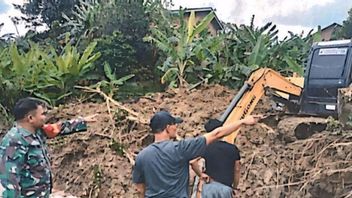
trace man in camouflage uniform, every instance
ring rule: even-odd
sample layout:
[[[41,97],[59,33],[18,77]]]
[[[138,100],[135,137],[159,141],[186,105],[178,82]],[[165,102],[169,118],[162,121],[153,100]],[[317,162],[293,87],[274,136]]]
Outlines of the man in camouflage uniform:
[[[25,98],[18,101],[14,109],[14,114],[16,122],[15,126],[5,135],[0,144],[0,197],[49,197],[52,187],[52,177],[46,141],[47,138],[43,129],[46,117],[44,104],[37,100],[32,98]],[[95,120],[91,116],[86,118],[70,121],[66,121],[60,124],[58,135],[65,135],[81,131],[85,131],[87,128],[86,122]]]

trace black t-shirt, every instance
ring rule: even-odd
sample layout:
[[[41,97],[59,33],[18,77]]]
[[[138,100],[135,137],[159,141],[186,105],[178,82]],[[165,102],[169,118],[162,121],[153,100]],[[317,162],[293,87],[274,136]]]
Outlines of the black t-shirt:
[[[234,171],[235,161],[240,160],[240,156],[238,148],[234,145],[223,141],[217,141],[209,145],[208,145],[202,157],[205,159],[206,174],[216,181],[231,187],[234,180]]]

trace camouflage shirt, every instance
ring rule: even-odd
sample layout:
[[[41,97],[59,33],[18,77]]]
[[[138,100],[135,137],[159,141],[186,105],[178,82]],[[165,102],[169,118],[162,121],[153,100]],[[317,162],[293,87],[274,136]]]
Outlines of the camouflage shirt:
[[[46,141],[46,137],[41,129],[34,133],[32,133],[24,129],[14,126],[3,138],[0,145],[0,197],[49,197],[52,186],[52,178],[47,146]],[[85,131],[87,128],[86,123],[81,120],[75,120],[71,121],[62,122],[60,135],[65,135],[81,131]]]

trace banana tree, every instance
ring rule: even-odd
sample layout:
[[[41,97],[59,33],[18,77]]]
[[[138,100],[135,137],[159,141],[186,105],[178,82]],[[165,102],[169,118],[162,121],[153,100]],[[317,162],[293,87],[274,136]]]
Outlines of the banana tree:
[[[58,101],[72,94],[72,90],[76,83],[80,80],[84,80],[87,73],[88,72],[95,68],[94,62],[101,56],[100,52],[94,54],[93,52],[97,43],[93,42],[89,44],[82,54],[79,53],[76,47],[72,46],[69,42],[64,48],[61,54],[57,54],[53,48],[51,48],[51,52],[49,55],[45,54],[42,55],[43,59],[46,65],[50,68],[50,73],[46,75],[51,79],[41,87],[37,87],[41,92],[35,92],[34,94],[54,104]],[[56,90],[58,91],[48,91],[48,87],[51,90]]]
[[[164,74],[161,79],[161,83],[169,82],[169,86],[174,86],[178,85],[182,87],[188,84],[187,79],[186,73],[188,68],[194,65],[194,63],[191,59],[196,55],[194,50],[197,45],[198,38],[197,38],[200,34],[206,30],[209,24],[215,16],[213,12],[210,13],[200,21],[197,24],[194,10],[191,12],[189,18],[187,22],[185,22],[184,17],[184,10],[179,11],[179,20],[178,18],[179,25],[172,26],[173,31],[173,35],[168,35],[167,33],[160,30],[156,28],[152,29],[152,35],[145,38],[144,40],[155,44],[159,50],[161,50],[167,57],[162,66],[159,67],[160,70],[164,72]]]
[[[7,48],[0,50],[0,92],[6,95],[2,98],[16,98],[22,95],[35,95],[44,99],[53,105],[59,100],[71,94],[73,87],[80,79],[84,79],[86,73],[92,69],[94,65],[93,62],[99,58],[100,53],[92,53],[96,44],[95,42],[91,43],[84,51],[83,54],[77,53],[77,48],[68,44],[67,44],[60,55],[51,47],[50,50],[44,49],[37,44],[30,42],[30,49],[25,52],[17,48],[16,43],[13,43]]]
[[[227,44],[232,52],[231,57],[230,65],[236,68],[241,67],[245,77],[253,70],[259,67],[270,67],[284,74],[288,75],[294,72],[301,74],[303,73],[303,64],[305,59],[308,54],[309,49],[313,41],[319,41],[320,35],[319,31],[314,34],[308,33],[307,36],[291,34],[290,36],[281,40],[278,39],[278,31],[273,23],[268,23],[262,27],[255,27],[254,24],[254,17],[253,17],[249,26],[245,25],[241,25],[240,27],[231,24],[227,26],[228,30],[227,34],[229,43]],[[233,71],[238,71],[238,69],[234,69]]]

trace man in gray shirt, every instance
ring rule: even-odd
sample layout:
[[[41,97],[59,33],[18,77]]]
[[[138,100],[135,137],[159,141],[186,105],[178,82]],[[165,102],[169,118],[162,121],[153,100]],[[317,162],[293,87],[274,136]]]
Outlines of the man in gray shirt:
[[[231,133],[243,125],[254,125],[260,118],[260,116],[249,116],[246,118],[235,122],[226,126],[220,127],[211,132],[196,138],[185,139],[180,141],[172,141],[176,136],[177,124],[182,123],[182,118],[174,117],[169,113],[165,111],[158,112],[151,118],[150,123],[151,131],[155,137],[155,142],[145,148],[138,154],[132,176],[133,184],[134,182],[141,197],[178,198],[188,198],[189,161],[199,156],[204,152],[207,145]]]

